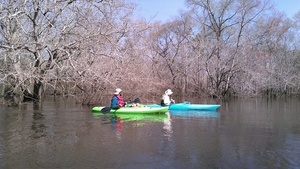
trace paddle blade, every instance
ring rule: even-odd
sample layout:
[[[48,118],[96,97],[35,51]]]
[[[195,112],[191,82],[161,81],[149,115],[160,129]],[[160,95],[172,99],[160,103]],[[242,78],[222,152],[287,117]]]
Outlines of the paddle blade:
[[[140,103],[140,99],[139,98],[135,98],[133,102],[134,103]]]
[[[109,113],[111,109],[110,107],[105,107],[101,109],[101,112],[104,114]]]

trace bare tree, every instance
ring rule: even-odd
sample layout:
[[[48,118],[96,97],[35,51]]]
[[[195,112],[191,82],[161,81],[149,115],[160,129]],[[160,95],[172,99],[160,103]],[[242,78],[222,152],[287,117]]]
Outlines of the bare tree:
[[[191,33],[191,28],[188,20],[186,19],[178,19],[171,22],[166,23],[162,25],[154,25],[158,28],[155,30],[155,34],[152,34],[153,39],[153,43],[152,45],[153,49],[156,53],[152,56],[153,61],[153,65],[156,69],[157,76],[164,81],[173,85],[179,85],[178,82],[183,76],[186,76],[185,67],[185,61],[184,47],[187,42],[188,37]],[[169,81],[166,79],[170,79]]]
[[[95,86],[95,80],[103,79],[100,82],[105,82],[105,78],[113,74],[108,71],[112,68],[106,65],[107,69],[103,66],[113,61],[109,58],[118,59],[116,52],[118,49],[116,46],[126,33],[126,20],[124,21],[132,9],[130,5],[128,6],[120,1],[109,2],[103,1],[78,1],[74,0],[56,1],[42,1],[35,0],[31,1],[20,1],[17,3],[10,1],[2,2],[1,7],[3,12],[1,14],[1,52],[2,56],[1,83],[5,85],[7,89],[6,95],[12,94],[18,98],[17,103],[26,99],[40,100],[42,88],[49,91],[49,88],[53,89],[56,94],[71,94],[77,92],[89,92],[85,89],[89,89],[88,82]],[[102,66],[100,73],[92,69],[92,65]],[[98,65],[94,62],[100,60],[105,63]],[[127,8],[129,12],[123,10]],[[93,80],[88,80],[91,76]],[[98,85],[104,89],[103,85]]]
[[[194,48],[198,53],[199,57],[204,61],[208,85],[206,91],[209,91],[210,96],[223,97],[230,94],[229,91],[233,87],[234,79],[238,77],[242,73],[243,61],[248,56],[246,43],[247,41],[247,28],[250,27],[257,17],[266,10],[268,4],[261,4],[260,1],[245,1],[227,0],[223,1],[213,0],[189,0],[187,1],[195,12],[195,21],[198,25],[199,35],[196,36]]]
[[[3,12],[1,14],[1,37],[2,41],[1,46],[1,52],[3,55],[3,63],[5,68],[1,71],[6,76],[2,77],[1,83],[9,86],[8,91],[16,96],[22,101],[24,98],[36,100],[40,98],[41,87],[45,80],[46,74],[52,69],[64,61],[69,59],[77,54],[75,50],[76,48],[75,41],[69,38],[72,27],[76,25],[74,23],[70,17],[66,17],[69,13],[69,7],[76,1],[61,1],[54,3],[51,1],[18,1],[17,3],[12,1],[2,1],[1,7]]]
[[[257,61],[256,68],[261,67],[260,70],[262,70],[259,76],[254,76],[250,79],[254,81],[260,86],[258,90],[268,95],[274,95],[287,94],[289,89],[295,89],[299,81],[296,79],[299,79],[297,71],[298,71],[296,64],[298,56],[298,43],[299,39],[296,35],[298,29],[292,21],[281,14],[278,14],[271,17],[265,17],[260,19],[260,23],[257,27],[255,34],[257,38],[252,46],[256,51],[252,53],[257,56]],[[251,74],[255,71],[252,68],[251,72],[249,69],[249,74]],[[258,51],[260,51],[258,56]]]

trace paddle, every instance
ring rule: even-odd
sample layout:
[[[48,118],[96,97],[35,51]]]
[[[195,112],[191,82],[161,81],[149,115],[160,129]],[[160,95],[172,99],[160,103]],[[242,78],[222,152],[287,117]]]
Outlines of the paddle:
[[[105,107],[101,109],[101,112],[104,114],[106,114],[110,112],[111,108],[109,107]]]
[[[140,103],[140,99],[139,98],[135,98],[133,102],[131,103]]]
[[[105,107],[101,109],[100,112],[102,112],[104,114],[110,113],[111,109],[111,107]],[[116,110],[115,111],[111,113],[115,113],[119,108],[115,109],[112,110]]]

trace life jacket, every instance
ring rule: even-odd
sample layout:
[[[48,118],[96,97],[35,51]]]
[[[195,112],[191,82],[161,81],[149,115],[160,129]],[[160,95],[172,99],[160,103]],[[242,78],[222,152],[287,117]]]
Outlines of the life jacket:
[[[118,99],[117,105],[120,107],[124,107],[125,105],[123,98],[120,94],[116,95],[115,95]]]

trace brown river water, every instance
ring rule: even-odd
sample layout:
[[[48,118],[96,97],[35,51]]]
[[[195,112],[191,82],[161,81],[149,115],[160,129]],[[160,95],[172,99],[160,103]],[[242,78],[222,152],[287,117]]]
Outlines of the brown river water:
[[[194,169],[300,169],[300,99],[295,98],[283,99],[270,99],[264,98],[238,99],[216,102],[222,106],[215,112],[190,111],[186,112],[169,112],[163,115],[126,116],[106,115],[91,112],[92,107],[77,105],[71,100],[56,98],[49,98],[37,105],[27,103],[18,107],[0,107],[0,168],[7,169],[92,169],[104,168],[119,169],[139,169],[143,168],[156,169],[164,168],[179,169],[185,168]],[[193,100],[193,103],[204,103],[199,100]]]

